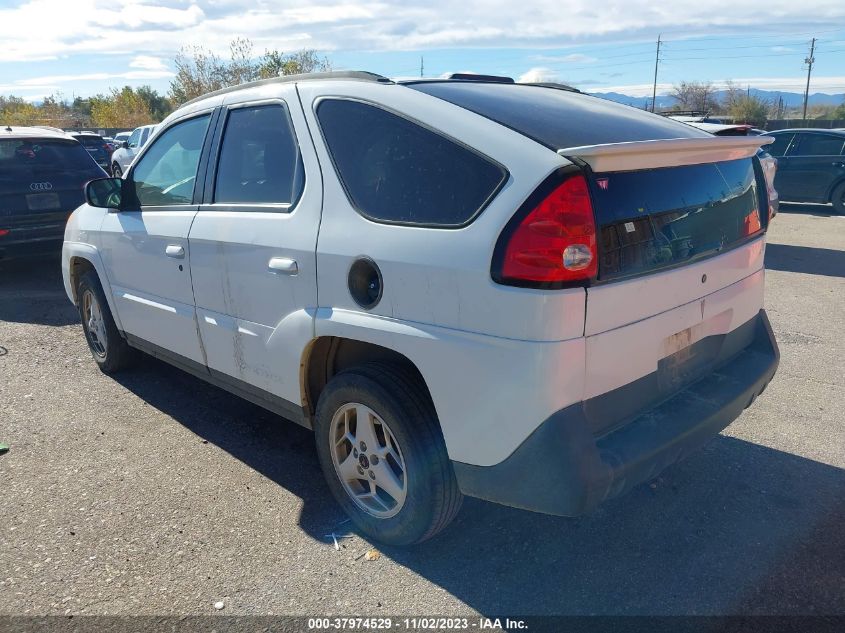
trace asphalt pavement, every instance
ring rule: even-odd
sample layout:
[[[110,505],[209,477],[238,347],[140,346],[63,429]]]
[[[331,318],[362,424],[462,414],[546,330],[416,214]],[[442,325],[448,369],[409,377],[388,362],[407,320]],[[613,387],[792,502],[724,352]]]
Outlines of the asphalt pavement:
[[[783,354],[779,372],[765,393],[718,438],[653,481],[577,520],[544,516],[468,499],[454,524],[436,539],[410,549],[380,548],[377,561],[361,557],[374,546],[350,530],[324,483],[309,432],[151,358],[115,379],[100,374],[89,354],[75,311],[63,293],[58,258],[0,264],[0,440],[11,447],[0,459],[0,614],[441,614],[845,614],[845,217],[833,217],[824,206],[784,205],[769,232],[766,306]],[[336,551],[330,533],[345,537]]]

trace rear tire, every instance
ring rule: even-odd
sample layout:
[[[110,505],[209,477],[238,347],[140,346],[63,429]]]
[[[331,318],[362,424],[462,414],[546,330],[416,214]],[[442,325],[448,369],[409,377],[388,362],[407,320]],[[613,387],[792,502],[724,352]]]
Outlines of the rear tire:
[[[95,271],[89,270],[80,277],[77,286],[77,302],[84,333],[93,357],[101,370],[107,374],[115,373],[132,365],[136,358],[136,351],[129,346],[116,327],[98,277]]]
[[[833,205],[834,212],[840,215],[845,215],[845,182],[841,182],[832,192],[831,201]]]
[[[332,493],[357,527],[374,540],[391,545],[408,545],[429,539],[447,526],[459,511],[462,499],[430,396],[418,377],[403,367],[384,362],[371,362],[342,372],[330,380],[318,401],[315,425],[315,436],[320,463]]]

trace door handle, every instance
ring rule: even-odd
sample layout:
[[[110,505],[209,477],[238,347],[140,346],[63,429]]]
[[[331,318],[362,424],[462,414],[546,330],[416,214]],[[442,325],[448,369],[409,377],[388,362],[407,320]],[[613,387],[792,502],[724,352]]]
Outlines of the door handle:
[[[290,258],[282,257],[275,257],[270,259],[268,264],[268,268],[271,272],[292,275],[298,274],[298,265],[296,261]]]
[[[169,257],[180,259],[185,257],[185,253],[183,246],[176,244],[170,244],[166,246],[165,254]]]

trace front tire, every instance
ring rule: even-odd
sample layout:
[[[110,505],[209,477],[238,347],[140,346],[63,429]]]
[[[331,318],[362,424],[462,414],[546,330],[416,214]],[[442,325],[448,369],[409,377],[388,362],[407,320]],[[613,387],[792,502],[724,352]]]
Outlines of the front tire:
[[[834,212],[840,215],[845,215],[845,182],[841,182],[832,192],[831,201],[833,205]]]
[[[135,359],[135,352],[126,342],[116,327],[98,277],[95,271],[91,270],[81,276],[77,285],[77,302],[84,333],[94,360],[105,374],[114,373],[131,365]]]
[[[123,174],[122,170],[120,166],[116,161],[112,165],[112,176],[116,178],[122,178]]]
[[[317,451],[323,471],[333,495],[359,529],[374,540],[391,545],[407,545],[427,540],[445,528],[456,516],[462,500],[431,399],[420,379],[403,367],[387,363],[372,362],[342,372],[331,380],[319,398],[315,424]]]

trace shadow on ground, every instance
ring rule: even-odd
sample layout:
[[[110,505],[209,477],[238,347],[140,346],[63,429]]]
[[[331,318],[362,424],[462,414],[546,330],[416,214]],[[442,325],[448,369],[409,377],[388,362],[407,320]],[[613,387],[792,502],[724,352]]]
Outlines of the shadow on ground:
[[[592,516],[574,519],[542,516],[468,498],[456,522],[438,538],[411,549],[383,548],[383,554],[443,588],[482,614],[705,614],[709,613],[782,614],[845,614],[845,470],[721,435],[686,461],[671,468],[659,479],[605,505]],[[178,422],[303,499],[301,528],[317,541],[343,518],[323,482],[309,432],[153,359],[144,359],[140,368],[118,376],[122,384]]]
[[[774,243],[766,244],[765,263],[766,269],[828,276],[845,277],[845,251],[829,249]]]
[[[56,254],[37,258],[0,261],[0,321],[27,323],[55,326],[61,326],[79,322],[78,312],[65,295],[62,279],[60,255]]]
[[[668,469],[659,480],[609,502],[592,515],[574,520],[538,515],[468,499],[455,523],[438,538],[411,549],[383,548],[386,556],[439,586],[482,614],[725,614],[845,614],[845,470],[722,435],[685,461]],[[304,500],[299,526],[314,539],[324,543],[323,535],[343,518],[333,501],[318,466],[311,433],[152,358],[144,358],[137,368],[116,376],[121,384],[176,421]],[[57,266],[17,264],[0,270],[0,319],[53,324],[74,323],[78,318],[63,293]],[[767,263],[778,269],[827,270],[838,262],[792,257],[824,249],[789,250],[798,247],[768,246]],[[24,310],[9,300],[36,301]]]

